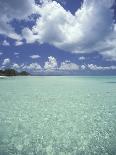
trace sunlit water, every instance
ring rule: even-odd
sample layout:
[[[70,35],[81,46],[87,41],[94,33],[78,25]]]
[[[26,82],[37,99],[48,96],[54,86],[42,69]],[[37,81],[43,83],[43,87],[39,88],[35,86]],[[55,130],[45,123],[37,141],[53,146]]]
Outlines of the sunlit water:
[[[116,77],[10,77],[12,78],[0,79],[0,155],[116,155]]]

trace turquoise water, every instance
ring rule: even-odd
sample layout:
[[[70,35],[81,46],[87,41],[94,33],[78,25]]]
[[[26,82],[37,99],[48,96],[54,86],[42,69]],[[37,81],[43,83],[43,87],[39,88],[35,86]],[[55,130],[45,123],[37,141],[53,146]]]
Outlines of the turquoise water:
[[[116,155],[116,77],[67,77],[13,77],[4,79],[0,79],[0,155]]]

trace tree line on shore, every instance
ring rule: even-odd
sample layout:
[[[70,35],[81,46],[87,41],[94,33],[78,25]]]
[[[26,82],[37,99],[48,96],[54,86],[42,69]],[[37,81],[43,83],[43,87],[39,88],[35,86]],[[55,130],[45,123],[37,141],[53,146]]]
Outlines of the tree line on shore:
[[[19,72],[13,69],[6,69],[4,70],[0,70],[0,76],[27,76],[31,74],[25,71],[23,71]]]

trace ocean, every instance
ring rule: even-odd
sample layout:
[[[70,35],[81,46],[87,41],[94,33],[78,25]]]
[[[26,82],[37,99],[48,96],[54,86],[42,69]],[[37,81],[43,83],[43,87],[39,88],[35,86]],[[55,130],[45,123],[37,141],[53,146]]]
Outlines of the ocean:
[[[116,155],[116,77],[106,76],[100,76],[94,77],[90,76],[86,77],[76,76],[60,76],[62,77],[55,76],[51,77],[43,76],[39,77],[35,76],[36,77],[27,76],[29,77],[12,77],[0,79],[0,155]]]

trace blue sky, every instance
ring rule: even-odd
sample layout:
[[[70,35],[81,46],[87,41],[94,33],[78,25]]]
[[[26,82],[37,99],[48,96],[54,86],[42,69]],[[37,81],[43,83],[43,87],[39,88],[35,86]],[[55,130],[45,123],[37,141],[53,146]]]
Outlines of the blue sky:
[[[26,70],[34,74],[54,74],[87,75],[106,75],[104,74],[112,75],[116,74],[116,20],[116,6],[115,1],[111,0],[77,0],[59,0],[53,1],[43,0],[39,1],[29,0],[11,0],[13,1],[5,0],[0,0],[0,8],[2,8],[0,11],[1,15],[0,20],[1,20],[0,29],[0,68],[3,69],[10,67],[19,71]]]

